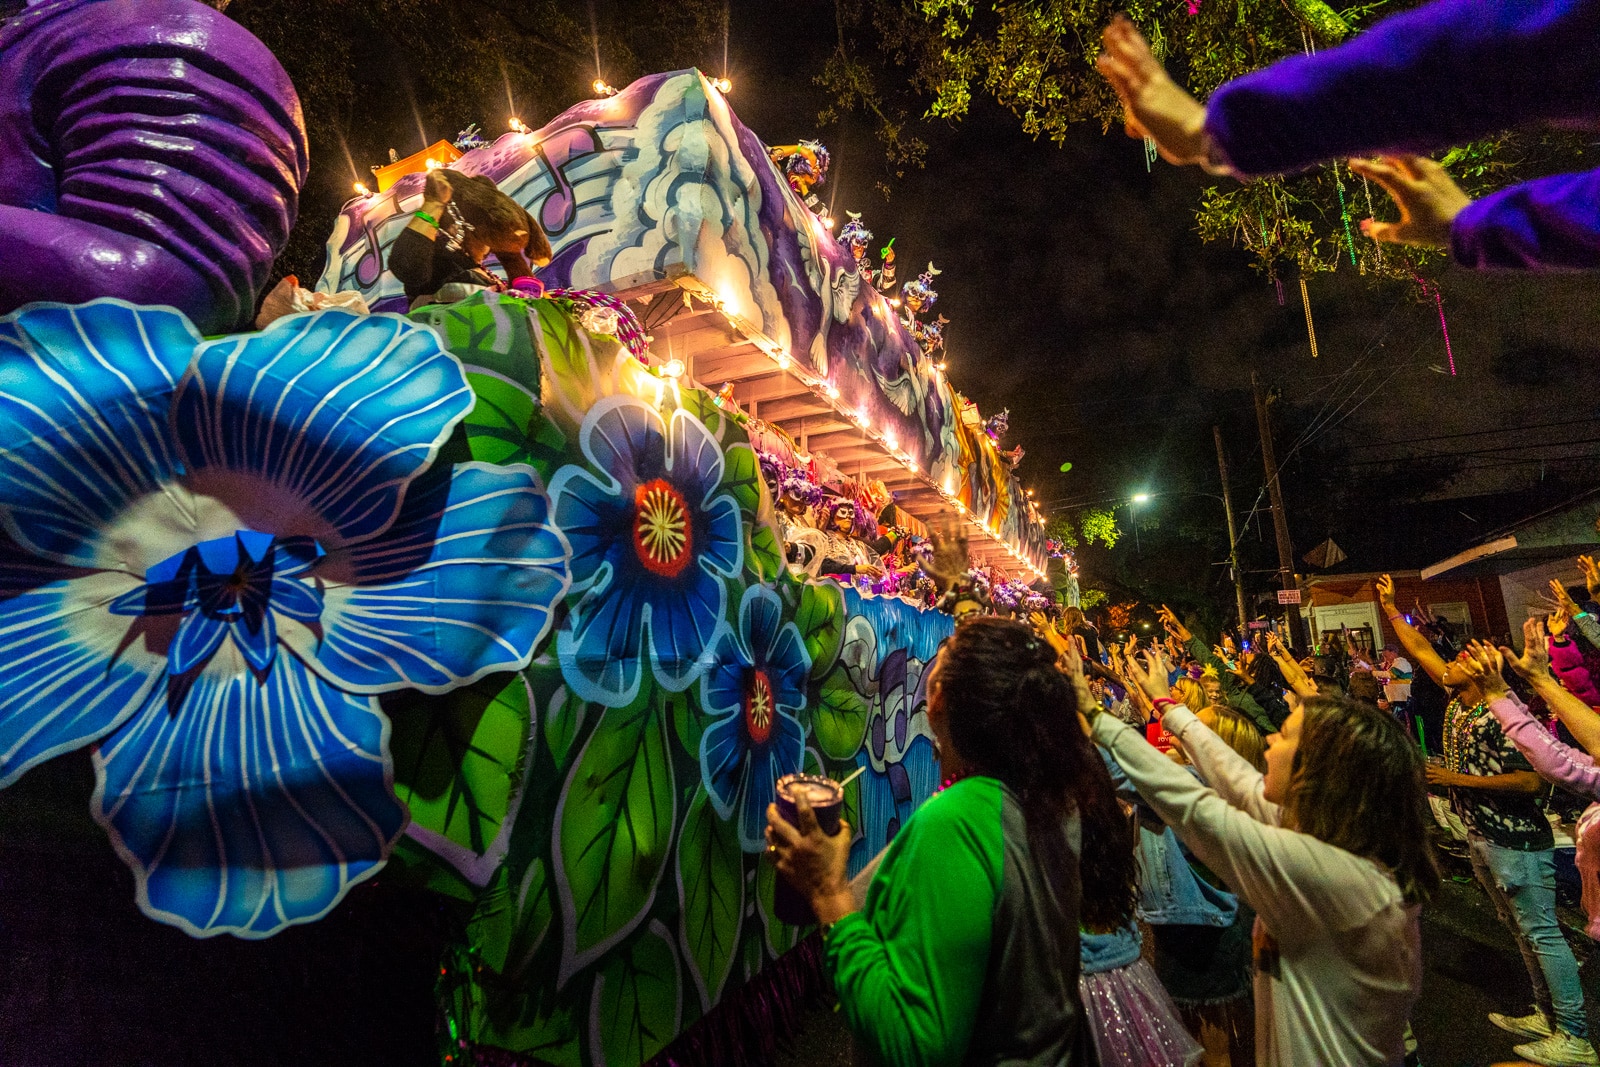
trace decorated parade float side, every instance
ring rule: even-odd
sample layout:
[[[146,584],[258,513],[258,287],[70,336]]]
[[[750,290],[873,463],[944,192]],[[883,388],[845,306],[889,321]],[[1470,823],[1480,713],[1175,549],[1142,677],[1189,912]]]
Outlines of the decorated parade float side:
[[[196,937],[262,938],[321,917],[373,875],[428,887],[449,900],[460,929],[438,979],[442,1061],[634,1065],[673,1045],[675,1057],[736,1061],[730,1042],[767,1039],[815,971],[815,950],[774,912],[775,871],[762,859],[764,811],[780,775],[807,770],[843,780],[855,871],[881,850],[940,779],[926,716],[925,668],[954,623],[916,601],[810,577],[789,563],[768,483],[778,465],[850,491],[881,484],[912,525],[953,513],[967,521],[977,557],[1016,578],[1043,577],[1046,543],[1005,457],[914,338],[915,316],[902,320],[697,71],[664,74],[458,157],[430,155],[343,211],[313,307],[234,334],[286,231],[251,228],[292,218],[305,154],[292,87],[256,42],[232,42],[232,67],[196,63],[231,23],[188,0],[156,0],[170,23],[152,31],[123,5],[57,0],[6,24],[0,52],[81,40],[105,53],[74,68],[104,98],[55,102],[63,122],[31,127],[40,139],[75,123],[112,140],[143,123],[172,158],[149,170],[149,209],[79,211],[71,200],[28,205],[22,242],[99,241],[108,252],[61,264],[64,304],[34,301],[27,278],[0,275],[0,411],[0,788],[57,754],[90,747],[97,781],[91,811],[132,873],[141,910]],[[543,298],[490,290],[410,310],[386,267],[386,250],[413,211],[430,160],[489,177],[531,211],[555,247]],[[150,87],[166,82],[194,114],[121,114],[116,55],[138,45]],[[193,228],[200,201],[231,181],[238,209]],[[155,306],[184,277],[183,308]],[[96,273],[125,252],[131,269]]]

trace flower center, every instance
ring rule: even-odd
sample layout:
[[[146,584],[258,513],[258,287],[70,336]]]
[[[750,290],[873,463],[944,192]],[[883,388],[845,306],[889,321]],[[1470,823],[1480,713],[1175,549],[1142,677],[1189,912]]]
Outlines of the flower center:
[[[637,487],[635,493],[634,544],[639,560],[652,572],[667,578],[676,578],[689,562],[693,545],[693,533],[687,504],[680,492],[665,480],[658,478]]]
[[[771,736],[775,708],[770,682],[766,674],[759,670],[752,670],[746,682],[743,711],[748,735],[753,744],[765,744]]]

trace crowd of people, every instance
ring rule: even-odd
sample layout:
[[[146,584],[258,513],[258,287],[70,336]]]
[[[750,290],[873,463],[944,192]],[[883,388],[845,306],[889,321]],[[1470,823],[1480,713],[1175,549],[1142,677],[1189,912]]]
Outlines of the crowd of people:
[[[913,817],[862,879],[846,880],[849,830],[825,836],[802,803],[797,825],[770,811],[768,839],[780,871],[809,897],[820,921],[841,1011],[874,1063],[1393,1064],[1418,1062],[1408,1019],[1421,991],[1420,909],[1440,883],[1437,847],[1463,855],[1521,950],[1529,975],[1530,1012],[1488,1019],[1522,1040],[1515,1052],[1536,1065],[1594,1065],[1576,962],[1557,923],[1551,786],[1586,803],[1600,801],[1600,697],[1584,658],[1600,661],[1600,624],[1583,598],[1600,598],[1600,566],[1581,557],[1586,589],[1552,582],[1551,611],[1525,624],[1521,651],[1465,638],[1441,620],[1413,624],[1395,605],[1393,580],[1381,578],[1375,592],[1400,645],[1371,656],[1346,634],[1297,656],[1269,629],[1257,648],[1230,636],[1209,647],[1163,606],[1164,637],[1103,641],[1077,610],[1018,619],[967,609],[932,665],[927,708],[947,785]],[[1600,802],[1572,825],[1590,935],[1600,934]],[[1440,745],[1430,747],[1410,691],[1432,685],[1445,697]],[[946,587],[962,579],[938,566],[961,555],[942,546],[929,570]]]
[[[1595,1065],[1576,962],[1557,920],[1552,796],[1576,798],[1575,854],[1590,937],[1600,933],[1600,653],[1595,607],[1556,580],[1550,611],[1526,622],[1519,652],[1401,612],[1387,575],[1375,589],[1396,645],[1362,648],[1346,635],[1296,657],[1275,634],[1209,646],[1164,609],[1165,637],[1149,644],[1089,641],[1082,618],[998,618],[961,564],[941,548],[925,565],[958,623],[927,674],[927,711],[948,784],[916,812],[856,884],[845,878],[850,827],[828,836],[803,801],[793,823],[769,808],[768,843],[779,871],[813,902],[841,1011],[868,1061],[886,1064],[1145,1064],[1394,1065],[1418,1062],[1409,1021],[1422,989],[1421,909],[1441,884],[1438,845],[1462,855],[1518,945],[1527,968],[1531,1011],[1487,1020],[1520,1039],[1516,1055],[1550,1067]],[[1203,105],[1176,84],[1126,17],[1107,27],[1099,67],[1123,102],[1129,135],[1149,138],[1167,160],[1245,179],[1351,156],[1350,168],[1382,184],[1400,208],[1400,223],[1365,222],[1375,240],[1448,247],[1463,266],[1529,269],[1600,267],[1600,172],[1536,179],[1473,203],[1424,152],[1530,120],[1592,120],[1600,88],[1600,4],[1590,0],[1439,0],[1378,24],[1340,47],[1284,61],[1223,86]],[[1600,568],[1580,558],[1588,599],[1600,598]]]

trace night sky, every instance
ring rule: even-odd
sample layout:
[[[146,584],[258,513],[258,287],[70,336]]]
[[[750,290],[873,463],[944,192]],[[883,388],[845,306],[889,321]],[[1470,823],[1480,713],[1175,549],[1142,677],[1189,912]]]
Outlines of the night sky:
[[[726,73],[719,41],[703,56],[675,57],[734,80],[730,101],[741,119],[771,145],[816,135],[830,147],[834,165],[822,193],[842,221],[846,210],[862,212],[879,248],[894,236],[902,281],[935,260],[952,380],[988,414],[1011,408],[1011,443],[1028,449],[1019,473],[1043,503],[1065,507],[1124,502],[1136,491],[1158,494],[1145,519],[1221,527],[1220,505],[1193,494],[1218,492],[1211,425],[1222,426],[1233,465],[1233,496],[1242,515],[1261,500],[1262,474],[1249,386],[1252,369],[1280,396],[1273,410],[1297,554],[1330,535],[1346,547],[1407,541],[1417,520],[1392,506],[1414,498],[1471,497],[1458,530],[1432,531],[1431,541],[1470,540],[1519,512],[1600,480],[1600,277],[1533,278],[1444,270],[1441,280],[1458,375],[1450,377],[1436,309],[1401,285],[1372,286],[1351,267],[1309,280],[1321,358],[1311,356],[1295,277],[1285,279],[1285,305],[1240,251],[1199,242],[1192,217],[1200,189],[1217,180],[1159,162],[1147,173],[1141,145],[1116,131],[1079,127],[1062,147],[1028,138],[1017,120],[981,98],[961,125],[931,124],[920,133],[929,141],[928,166],[895,179],[864,115],[821,129],[815,117],[830,101],[813,82],[836,41],[832,4],[733,1]],[[477,121],[492,133],[504,127],[504,97],[485,98],[476,113],[444,114],[420,99],[433,124],[423,131],[402,91],[407,66],[377,44],[362,61],[363,98],[344,121],[354,161],[378,160],[387,142],[408,150]],[[348,189],[349,164],[324,152],[314,163],[303,218],[327,218]],[[559,106],[575,101],[594,72],[568,57],[549,66],[543,96],[572,84]],[[1244,546],[1251,567],[1275,567],[1270,530],[1258,517]],[[1387,547],[1350,562],[1357,569],[1416,566]],[[596,3],[602,68],[615,10]],[[560,109],[552,103],[520,116],[537,128]],[[1479,508],[1482,494],[1522,491],[1520,499]],[[1402,468],[1389,461],[1427,456],[1422,468]],[[604,70],[620,86],[639,71]],[[238,0],[241,18],[260,7],[260,0]],[[1088,575],[1108,568],[1084,553]]]

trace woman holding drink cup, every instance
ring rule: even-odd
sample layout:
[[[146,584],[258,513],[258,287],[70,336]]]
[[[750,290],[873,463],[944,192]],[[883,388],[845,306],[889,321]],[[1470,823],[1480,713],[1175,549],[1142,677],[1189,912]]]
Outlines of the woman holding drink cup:
[[[946,776],[958,779],[912,815],[886,851],[859,910],[846,880],[850,827],[824,834],[806,796],[792,795],[797,822],[786,821],[776,804],[768,808],[768,840],[779,870],[810,903],[823,929],[826,960],[846,1021],[870,1061],[883,1064],[1083,1064],[1095,1062],[1079,993],[1079,928],[1110,930],[1124,926],[1133,914],[1136,882],[1131,825],[1118,804],[1108,772],[1079,724],[1078,709],[1092,703],[1057,666],[1055,649],[1022,623],[981,616],[961,624],[935,660],[928,682],[928,712]]]

